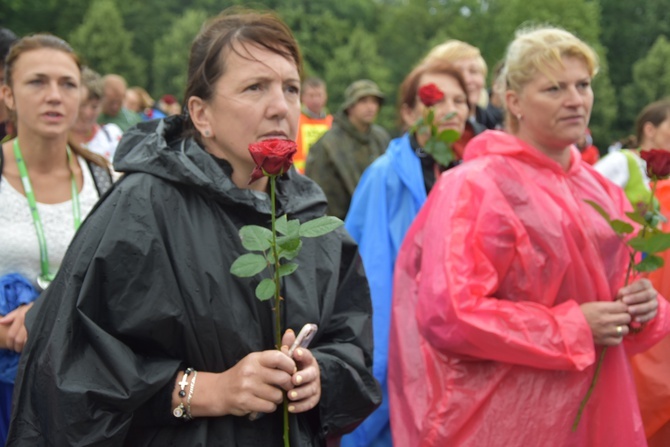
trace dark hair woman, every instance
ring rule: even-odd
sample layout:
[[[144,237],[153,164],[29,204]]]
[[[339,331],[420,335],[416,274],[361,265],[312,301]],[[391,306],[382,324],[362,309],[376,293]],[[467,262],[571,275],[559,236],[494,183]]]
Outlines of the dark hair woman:
[[[406,232],[425,201],[441,170],[434,159],[422,150],[428,139],[428,134],[407,131],[404,135],[391,141],[385,153],[366,169],[354,193],[345,224],[347,229],[359,245],[361,254],[369,280],[373,305],[373,326],[375,334],[374,373],[382,385],[382,391],[386,393],[389,333],[393,270],[398,251]],[[408,129],[418,121],[426,109],[418,96],[419,88],[433,83],[445,97],[434,106],[436,121],[440,123],[440,131],[451,129],[462,134],[467,125],[470,108],[468,104],[468,90],[460,71],[444,60],[434,60],[414,68],[403,81],[399,93],[399,113],[403,128]],[[386,394],[382,406],[353,433],[343,439],[343,446],[360,445],[369,445],[389,443],[391,437],[388,401]]]
[[[304,446],[325,445],[325,439],[352,429],[380,403],[380,391],[371,374],[372,339],[370,295],[356,247],[343,229],[305,242],[296,261],[301,267],[283,282],[283,327],[298,330],[306,323],[316,323],[320,328],[309,349],[298,350],[292,358],[274,349],[271,302],[260,302],[253,292],[259,278],[237,278],[229,273],[230,265],[244,250],[237,233],[243,224],[269,225],[271,209],[266,177],[248,186],[254,164],[247,145],[267,139],[295,139],[298,123],[301,59],[297,44],[286,25],[273,15],[254,12],[231,12],[209,21],[192,45],[185,99],[189,115],[142,123],[126,134],[117,151],[115,169],[127,173],[82,227],[64,262],[68,269],[57,277],[45,300],[29,314],[29,339],[21,368],[24,374],[16,392],[16,410],[8,445],[190,445],[281,446],[282,414],[275,411],[288,391],[292,444]],[[326,203],[316,184],[292,170],[278,181],[278,208],[301,222],[324,214]],[[295,334],[288,329],[282,343],[290,343]],[[246,417],[253,413],[264,413],[259,419]]]

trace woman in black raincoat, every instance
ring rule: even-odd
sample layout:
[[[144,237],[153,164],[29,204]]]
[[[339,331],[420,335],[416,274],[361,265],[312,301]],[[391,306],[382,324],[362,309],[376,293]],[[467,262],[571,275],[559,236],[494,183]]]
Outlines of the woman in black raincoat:
[[[266,177],[248,186],[254,165],[247,148],[250,143],[270,139],[295,139],[298,124],[301,59],[296,42],[285,25],[272,15],[248,12],[225,14],[210,21],[192,44],[186,96],[188,116],[143,123],[126,133],[117,151],[114,168],[127,174],[86,220],[74,240],[51,287],[28,314],[28,342],[22,358],[14,399],[14,411],[8,445],[269,446],[281,444],[282,414],[275,410],[288,390],[292,444],[298,446],[325,445],[325,439],[353,430],[380,402],[380,391],[371,373],[372,336],[369,291],[356,246],[342,229],[318,238],[304,240],[296,274],[284,278],[282,326],[296,331],[308,322],[320,327],[310,349],[303,349],[294,360],[273,348],[273,322],[270,301],[260,302],[253,293],[261,277],[240,279],[229,274],[230,265],[244,251],[237,233],[246,224],[269,226],[271,209]],[[304,222],[324,214],[325,198],[314,182],[291,171],[278,181],[278,213]],[[288,330],[282,342],[290,343],[295,335]]]

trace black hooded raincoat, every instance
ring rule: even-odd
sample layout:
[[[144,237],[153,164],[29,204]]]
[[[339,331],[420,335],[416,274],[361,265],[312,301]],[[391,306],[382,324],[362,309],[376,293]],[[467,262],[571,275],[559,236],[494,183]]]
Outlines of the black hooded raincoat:
[[[269,195],[235,187],[230,178],[231,166],[207,153],[192,139],[181,139],[182,118],[142,123],[125,134],[116,154],[115,167],[127,174],[89,216],[74,239],[55,280],[28,314],[29,341],[23,353],[14,396],[14,411],[8,446],[121,446],[281,446],[281,409],[251,422],[245,417],[198,418],[186,423],[171,415],[171,394],[178,371],[187,366],[210,372],[226,371],[251,352],[273,349],[273,324],[270,301],[260,302],[253,292],[261,277],[242,279],[229,274],[230,265],[244,251],[237,232],[245,224],[270,225]],[[318,323],[320,330],[310,347],[321,368],[322,397],[319,405],[309,412],[291,416],[292,446],[323,446],[326,434],[337,435],[353,429],[380,403],[381,393],[371,373],[372,333],[369,291],[356,246],[342,228],[317,239],[304,239],[296,273],[284,278],[283,326],[297,331],[306,323]],[[310,180],[292,171],[278,181],[278,212],[305,221],[323,215],[326,205],[322,191]],[[208,393],[206,389],[196,387],[195,393]]]

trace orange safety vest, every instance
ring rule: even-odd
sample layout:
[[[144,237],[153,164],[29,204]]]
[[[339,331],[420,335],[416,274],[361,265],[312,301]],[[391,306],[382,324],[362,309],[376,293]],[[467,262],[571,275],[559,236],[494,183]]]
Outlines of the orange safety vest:
[[[310,148],[315,142],[319,140],[321,136],[331,128],[334,117],[330,114],[323,118],[311,118],[302,113],[300,115],[297,140],[297,152],[294,157],[294,165],[299,172],[304,174],[307,156]]]

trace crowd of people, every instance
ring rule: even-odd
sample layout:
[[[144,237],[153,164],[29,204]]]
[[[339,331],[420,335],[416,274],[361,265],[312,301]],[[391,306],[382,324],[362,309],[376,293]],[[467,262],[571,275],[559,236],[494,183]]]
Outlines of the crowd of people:
[[[636,224],[631,214],[650,202],[670,218],[670,179],[652,189],[641,152],[656,149],[670,150],[670,99],[659,99],[640,112],[632,145],[600,159],[588,128],[594,97],[591,84],[599,69],[595,50],[567,30],[546,26],[518,31],[495,73],[492,90],[486,90],[487,66],[478,48],[454,39],[435,46],[408,73],[398,90],[398,129],[385,129],[375,122],[389,95],[372,79],[352,79],[333,115],[327,109],[327,84],[318,77],[304,77],[301,52],[289,28],[273,13],[233,9],[208,20],[192,44],[182,105],[169,93],[155,101],[142,86],[129,87],[121,76],[84,67],[68,42],[47,33],[21,37],[0,28],[0,140],[0,439],[9,446],[72,445],[284,445],[282,403],[286,401],[291,445],[360,447],[471,446],[668,446],[670,438],[670,266],[628,279],[629,254],[624,242],[589,202],[596,202],[610,217]],[[281,279],[281,351],[275,348],[272,303],[257,299],[254,291],[262,275],[242,279],[229,272],[234,261],[247,250],[238,233],[245,224],[269,228],[276,204],[266,176],[250,183],[256,165],[248,145],[274,139],[296,141],[295,166],[277,179],[276,209],[301,223],[326,215],[342,218],[345,227],[301,242],[297,272]],[[422,126],[429,115],[439,134],[457,132],[448,163],[429,150],[434,133]],[[288,355],[286,350],[306,322],[320,327],[312,343]],[[427,87],[439,92],[438,100],[428,105],[419,93]],[[590,395],[578,424],[573,424],[586,393]]]

